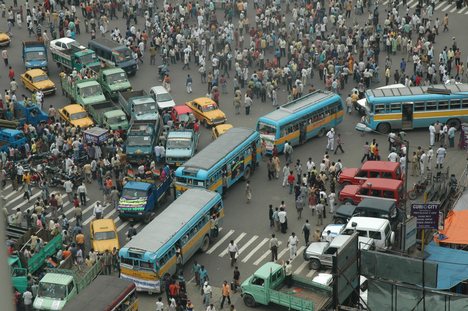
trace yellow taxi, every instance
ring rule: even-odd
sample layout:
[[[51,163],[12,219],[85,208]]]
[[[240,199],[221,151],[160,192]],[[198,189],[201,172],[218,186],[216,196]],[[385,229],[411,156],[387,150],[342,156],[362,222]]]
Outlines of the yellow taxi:
[[[213,140],[217,139],[220,136],[232,128],[233,128],[233,125],[229,124],[219,124],[221,125],[214,126],[212,129],[212,136]]]
[[[94,219],[90,224],[90,238],[93,249],[99,253],[103,253],[107,250],[112,251],[114,247],[118,250],[120,247],[119,239],[116,226],[113,219]]]
[[[205,127],[212,126],[225,123],[226,121],[226,116],[224,112],[220,110],[217,104],[212,99],[205,97],[201,97],[185,103],[185,105],[192,109],[195,116]]]
[[[21,79],[23,84],[26,88],[32,92],[35,92],[39,90],[43,92],[44,95],[52,94],[56,92],[56,87],[53,81],[50,80],[46,72],[40,69],[33,69],[27,71],[21,75]]]
[[[0,32],[0,46],[3,47],[9,46],[11,41],[10,37],[7,33],[3,32]]]
[[[93,126],[93,121],[88,115],[88,114],[82,106],[78,104],[70,104],[58,110],[60,117],[66,122],[76,127],[87,128]]]

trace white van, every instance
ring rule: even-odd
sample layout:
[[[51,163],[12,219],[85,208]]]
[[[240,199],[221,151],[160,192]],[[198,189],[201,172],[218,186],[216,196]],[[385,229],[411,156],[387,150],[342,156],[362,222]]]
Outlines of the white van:
[[[352,217],[349,221],[344,230],[342,234],[347,235],[351,235],[354,231],[358,232],[359,236],[371,238],[374,240],[375,246],[378,249],[389,249],[394,242],[395,238],[395,233],[391,230],[391,226],[389,220],[387,219],[368,217]]]

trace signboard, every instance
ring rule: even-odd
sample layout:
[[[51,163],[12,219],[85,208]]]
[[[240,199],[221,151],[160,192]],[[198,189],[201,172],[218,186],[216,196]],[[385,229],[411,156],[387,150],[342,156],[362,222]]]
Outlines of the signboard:
[[[438,229],[439,225],[439,213],[440,203],[432,203],[424,204],[411,204],[411,215],[417,218],[417,229]]]
[[[416,244],[417,230],[417,219],[416,217],[412,217],[407,220],[406,219],[405,231],[405,235],[404,237],[405,241],[405,245],[404,250],[407,251],[408,249]]]

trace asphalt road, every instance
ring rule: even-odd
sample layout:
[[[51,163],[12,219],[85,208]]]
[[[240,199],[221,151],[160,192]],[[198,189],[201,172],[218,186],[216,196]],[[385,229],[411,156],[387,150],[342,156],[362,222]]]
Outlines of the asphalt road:
[[[271,235],[268,218],[268,204],[277,206],[283,199],[286,203],[289,219],[289,234],[278,234],[282,244],[280,248],[280,260],[288,257],[289,252],[285,249],[287,238],[293,230],[300,236],[298,256],[293,262],[294,272],[309,278],[315,275],[315,271],[309,271],[302,257],[303,242],[301,232],[302,223],[307,217],[314,226],[316,221],[306,209],[302,220],[297,220],[293,198],[282,186],[279,180],[267,181],[266,165],[262,163],[251,179],[253,196],[251,204],[245,204],[244,191],[245,184],[241,182],[229,189],[225,198],[225,214],[218,242],[211,246],[208,253],[196,255],[194,259],[206,266],[213,286],[219,287],[224,279],[231,280],[232,274],[226,249],[229,239],[235,239],[241,251],[238,263],[243,280],[269,259],[267,238]],[[359,167],[363,143],[377,138],[382,151],[382,158],[386,158],[387,137],[376,134],[361,135],[353,129],[359,117],[355,114],[345,116],[345,121],[336,129],[343,137],[345,154],[332,155],[332,160],[342,159],[345,167]],[[445,2],[436,5],[436,15],[440,20],[445,13],[449,13],[450,21],[450,31],[436,38],[435,56],[445,46],[451,45],[452,37],[456,37],[457,41],[463,52],[462,58],[466,60],[468,45],[465,34],[467,8],[455,10],[455,4],[449,5]],[[177,104],[181,104],[186,101],[206,94],[206,84],[201,84],[195,65],[191,64],[191,70],[182,70],[182,62],[170,67],[172,79],[172,94]],[[236,126],[255,127],[257,118],[273,110],[271,103],[262,103],[255,98],[250,115],[235,115],[232,104],[233,94],[231,80],[228,80],[228,95],[221,95],[220,107],[227,114],[228,122]],[[151,87],[159,84],[157,77],[157,66],[149,66],[149,57],[145,56],[144,61],[135,77],[129,78],[135,90],[144,89],[148,91]],[[295,147],[293,157],[304,163],[310,156],[318,164],[325,153],[326,142],[325,138],[314,138],[303,146]],[[8,50],[10,63],[14,68],[17,80],[24,69],[21,58],[21,41],[29,39],[25,28],[21,29],[14,28],[12,43]],[[35,198],[40,196],[38,189],[33,189],[33,196],[31,202],[23,201],[21,192],[11,192],[11,185],[1,192],[7,197],[7,207],[10,212],[19,207],[23,210],[32,206]],[[89,205],[84,210],[83,220],[87,225],[93,218],[92,213],[95,202],[104,199],[96,184],[88,186]],[[447,162],[452,172],[459,173],[465,168],[465,152],[449,149]],[[411,153],[415,146],[427,147],[429,143],[429,136],[426,129],[408,132],[408,137],[411,143]],[[107,205],[103,216],[115,219],[119,232],[121,243],[125,245],[125,233],[130,225],[118,219],[116,211]],[[65,106],[69,102],[58,89],[57,94],[45,99],[45,107],[52,105],[57,108]],[[141,295],[141,310],[152,310],[155,300],[154,296]],[[49,57],[49,74],[59,88],[58,77],[59,70]],[[206,129],[201,129],[200,150],[211,141],[211,133]],[[189,72],[194,78],[192,95],[185,92],[185,78]],[[7,71],[1,64],[0,83],[3,89],[9,88]],[[124,20],[112,20],[109,28],[119,27],[123,31],[125,27]],[[278,101],[284,104],[286,97],[285,87],[281,86],[278,96]],[[83,32],[77,39],[84,46],[91,37]],[[398,65],[402,54],[392,56],[394,67]],[[341,94],[345,97],[354,85],[349,83]],[[351,17],[362,24],[368,15]],[[71,215],[71,203],[65,203],[65,214]],[[185,270],[186,279],[191,279],[190,262]],[[6,19],[0,19],[0,30],[6,30]],[[322,87],[323,83],[314,78],[312,82],[317,88]],[[248,310],[241,303],[236,302],[236,310]],[[29,96],[30,92],[21,87],[19,94],[25,94]],[[281,310],[275,307],[265,307],[258,310]],[[407,4],[413,8],[416,4],[415,0],[410,0]],[[407,185],[411,186],[415,181],[411,176]],[[143,228],[143,224],[137,224],[137,232]],[[381,21],[384,15],[383,7],[380,11]],[[254,21],[252,9],[248,17]],[[371,85],[377,88],[383,83]],[[381,54],[381,62],[386,58]],[[326,222],[332,220],[328,215]],[[383,76],[382,68],[379,76]]]

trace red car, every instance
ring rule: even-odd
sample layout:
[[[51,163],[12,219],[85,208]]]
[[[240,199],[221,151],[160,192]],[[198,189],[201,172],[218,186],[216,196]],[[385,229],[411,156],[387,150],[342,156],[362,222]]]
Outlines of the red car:
[[[176,125],[180,124],[181,122],[184,123],[189,122],[189,128],[193,127],[193,124],[196,120],[194,115],[192,109],[185,105],[178,105],[174,107],[173,107],[170,112],[171,118]]]
[[[395,201],[397,205],[399,204],[404,195],[403,190],[403,181],[383,178],[369,178],[363,183],[359,185],[347,185],[340,191],[339,196],[339,200],[345,203],[348,203],[356,205],[360,203],[364,198],[369,197],[377,197],[391,200]]]
[[[400,163],[396,162],[386,161],[367,161],[359,168],[349,168],[343,169],[338,179],[338,183],[342,184],[343,186],[350,185],[358,185],[363,183],[369,178],[382,178],[400,180],[404,180],[404,173],[401,169]]]

